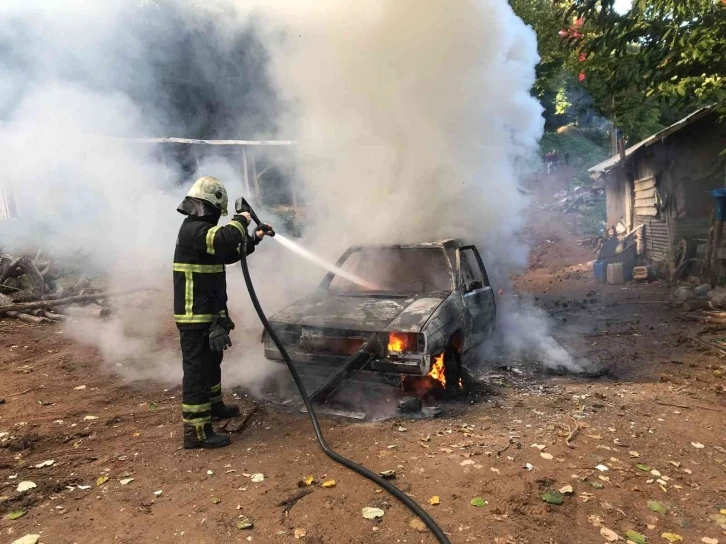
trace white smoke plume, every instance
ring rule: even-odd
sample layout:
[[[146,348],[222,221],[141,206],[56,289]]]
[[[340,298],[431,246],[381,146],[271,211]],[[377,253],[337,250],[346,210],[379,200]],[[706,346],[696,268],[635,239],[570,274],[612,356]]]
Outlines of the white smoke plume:
[[[350,243],[395,242],[463,236],[482,248],[491,274],[502,285],[511,271],[526,264],[527,248],[517,239],[527,202],[518,189],[518,179],[543,130],[541,107],[530,94],[537,58],[535,34],[516,17],[505,0],[412,1],[344,3],[326,0],[309,5],[289,0],[222,0],[186,2],[126,0],[96,2],[30,0],[0,4],[0,127],[3,189],[14,192],[22,219],[0,225],[0,245],[7,248],[29,237],[59,252],[85,250],[93,264],[108,274],[110,287],[157,286],[161,293],[142,308],[118,301],[117,321],[100,326],[84,320],[68,328],[75,337],[99,346],[103,355],[124,376],[177,380],[179,371],[171,362],[177,355],[171,319],[171,260],[180,217],[175,210],[191,180],[181,166],[167,164],[154,149],[118,139],[151,136],[194,136],[296,139],[296,182],[303,186],[309,220],[303,244],[332,260]],[[319,270],[272,244],[263,244],[250,259],[263,303],[270,312],[293,300],[323,278]],[[241,343],[226,357],[226,381],[239,384],[269,372],[258,342],[260,330],[237,270],[228,270],[231,311],[239,326],[234,334]],[[241,195],[240,167],[231,159],[205,156],[199,161],[204,174],[223,178],[232,197]],[[245,88],[232,87],[218,72],[234,61],[238,43],[244,44],[245,69]],[[184,108],[172,92],[180,83],[200,94],[199,108]],[[546,331],[532,343],[549,341]],[[142,373],[132,361],[144,360]]]

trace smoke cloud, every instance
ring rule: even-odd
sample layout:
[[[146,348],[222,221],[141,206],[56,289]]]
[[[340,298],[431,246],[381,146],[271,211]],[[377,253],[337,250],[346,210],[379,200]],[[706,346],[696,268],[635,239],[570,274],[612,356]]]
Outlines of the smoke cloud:
[[[175,210],[196,172],[223,178],[232,197],[243,193],[239,159],[202,148],[161,153],[157,147],[131,143],[124,139],[168,135],[194,138],[295,139],[296,180],[306,203],[308,222],[303,245],[332,260],[351,243],[419,241],[459,236],[477,243],[497,284],[506,285],[508,274],[526,264],[527,248],[517,237],[525,218],[526,199],[517,188],[543,130],[542,108],[530,94],[538,59],[534,32],[517,18],[505,0],[461,0],[454,2],[373,1],[351,4],[325,0],[307,6],[291,0],[140,1],[97,2],[33,0],[0,5],[0,156],[4,165],[3,190],[15,195],[20,219],[0,223],[0,243],[7,251],[32,241],[59,254],[84,251],[87,266],[106,273],[110,287],[157,287],[160,293],[139,303],[119,302],[113,322],[101,324],[80,318],[66,329],[76,338],[100,347],[104,358],[124,377],[177,380],[180,372],[171,316],[171,260],[180,217]],[[308,291],[324,274],[276,244],[263,244],[250,260],[264,306],[270,313]],[[249,304],[240,275],[230,268],[228,280],[237,344],[225,359],[226,383],[247,383],[270,372],[259,345],[260,327]],[[548,342],[546,329],[530,343]]]

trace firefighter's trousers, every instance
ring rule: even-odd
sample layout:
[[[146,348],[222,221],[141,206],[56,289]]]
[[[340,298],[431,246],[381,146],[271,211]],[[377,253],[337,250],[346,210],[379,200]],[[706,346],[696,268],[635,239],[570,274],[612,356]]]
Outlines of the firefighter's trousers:
[[[183,421],[185,425],[193,426],[197,429],[197,433],[203,435],[205,425],[211,424],[212,404],[222,403],[221,382],[221,364],[224,355],[220,352],[213,352],[209,346],[209,329],[180,329],[180,339],[183,361]]]

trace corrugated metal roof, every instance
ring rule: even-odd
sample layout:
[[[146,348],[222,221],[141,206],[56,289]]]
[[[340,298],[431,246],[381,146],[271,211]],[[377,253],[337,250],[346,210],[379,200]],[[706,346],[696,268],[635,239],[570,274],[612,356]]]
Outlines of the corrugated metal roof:
[[[625,150],[626,161],[637,151],[645,147],[655,144],[670,135],[682,129],[712,112],[715,106],[708,106],[697,111],[684,118],[663,130],[651,136],[629,148]],[[620,155],[618,154],[588,169],[588,172],[592,174],[602,174],[608,172],[618,165],[621,161]]]

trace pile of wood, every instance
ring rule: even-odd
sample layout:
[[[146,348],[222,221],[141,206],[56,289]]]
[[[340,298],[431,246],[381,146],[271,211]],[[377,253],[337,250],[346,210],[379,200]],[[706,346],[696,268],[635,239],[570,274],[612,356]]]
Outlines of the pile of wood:
[[[564,211],[566,213],[573,213],[578,212],[583,208],[590,208],[601,205],[605,202],[605,190],[601,187],[586,188],[576,187],[575,189],[566,192],[564,197],[555,204],[554,208]]]
[[[111,313],[108,301],[111,297],[139,291],[138,290],[110,293],[94,288],[88,278],[83,276],[77,279],[64,278],[67,286],[70,282],[71,287],[62,288],[59,281],[62,277],[62,272],[48,259],[43,258],[43,254],[39,251],[33,255],[12,256],[8,254],[0,253],[0,318],[9,317],[32,323],[53,322],[64,321],[67,312],[79,317],[106,317]]]

